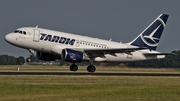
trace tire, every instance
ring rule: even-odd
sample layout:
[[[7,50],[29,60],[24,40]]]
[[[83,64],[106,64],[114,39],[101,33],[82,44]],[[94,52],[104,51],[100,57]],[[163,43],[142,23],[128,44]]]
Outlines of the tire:
[[[28,58],[27,57],[26,62],[31,62],[31,60],[32,59]]]
[[[78,70],[78,66],[73,64],[70,66],[70,70],[73,71],[77,71]]]
[[[87,67],[87,71],[92,73],[96,71],[96,70],[95,66],[91,65]]]

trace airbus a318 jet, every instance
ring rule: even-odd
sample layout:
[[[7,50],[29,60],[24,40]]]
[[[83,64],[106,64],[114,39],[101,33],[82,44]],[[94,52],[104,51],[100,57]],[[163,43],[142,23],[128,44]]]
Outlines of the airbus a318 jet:
[[[35,50],[37,54],[37,57],[41,60],[49,61],[53,61],[57,59],[59,59],[73,63],[70,67],[71,72],[72,71],[77,71],[79,67],[75,64],[84,61],[89,61],[90,65],[87,67],[87,71],[90,72],[95,72],[96,68],[93,64],[94,61],[99,62],[127,62],[147,60],[156,59],[161,59],[165,58],[166,55],[171,55],[171,53],[163,53],[156,51],[156,49],[160,40],[163,31],[166,25],[167,20],[169,16],[169,15],[165,14],[161,14],[141,33],[133,40],[131,42],[127,43],[115,42],[110,40],[106,40],[78,35],[46,29],[35,27],[26,27],[20,28],[11,33],[10,33],[5,36],[5,40],[9,43],[15,46],[29,50],[29,51],[32,56]],[[29,62],[32,60],[28,57],[25,61]]]

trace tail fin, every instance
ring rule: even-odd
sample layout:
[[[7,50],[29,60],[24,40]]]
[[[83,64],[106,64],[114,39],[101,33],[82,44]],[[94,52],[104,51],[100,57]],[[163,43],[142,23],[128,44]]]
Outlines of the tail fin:
[[[132,45],[140,47],[146,47],[151,50],[156,50],[156,49],[158,45],[158,41],[159,43],[160,38],[165,26],[169,15],[165,14],[162,14],[152,22],[146,29],[131,42],[129,43]]]

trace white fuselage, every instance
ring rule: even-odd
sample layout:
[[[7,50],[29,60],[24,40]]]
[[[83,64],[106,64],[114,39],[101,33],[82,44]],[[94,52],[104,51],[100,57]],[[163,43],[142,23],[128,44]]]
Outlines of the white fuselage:
[[[17,29],[23,31],[27,32],[25,34],[15,33],[11,33],[7,35],[5,37],[8,42],[16,46],[26,49],[31,49],[36,51],[49,53],[53,54],[57,54],[60,55],[62,50],[66,48],[74,49],[76,50],[91,49],[102,49],[125,48],[130,48],[135,47],[137,46],[133,46],[127,43],[121,43],[105,40],[83,36],[72,34],[56,31],[46,29],[29,27],[24,27],[24,28]],[[123,53],[107,54],[103,55],[106,57],[97,57],[93,60],[95,61],[99,61],[116,62],[122,62],[137,61],[151,59],[161,59],[165,57],[165,55],[149,56],[148,57],[142,54],[145,53],[159,53],[155,51],[151,51],[148,49],[144,49],[142,50],[137,50],[133,52],[127,53]],[[57,46],[59,47],[57,48],[53,48]]]

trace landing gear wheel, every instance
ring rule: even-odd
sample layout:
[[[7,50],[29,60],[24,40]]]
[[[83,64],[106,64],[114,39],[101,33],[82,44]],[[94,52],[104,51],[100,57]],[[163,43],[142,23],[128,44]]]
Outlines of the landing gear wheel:
[[[74,64],[73,63],[70,67],[70,70],[73,71],[77,71],[78,70],[78,66]]]
[[[95,66],[91,65],[87,67],[87,71],[90,72],[95,72],[96,70]]]
[[[34,61],[34,50],[30,49],[28,49],[29,53],[29,56],[26,60],[26,62],[30,62]]]
[[[27,58],[26,61],[27,62],[31,62],[31,58]]]

